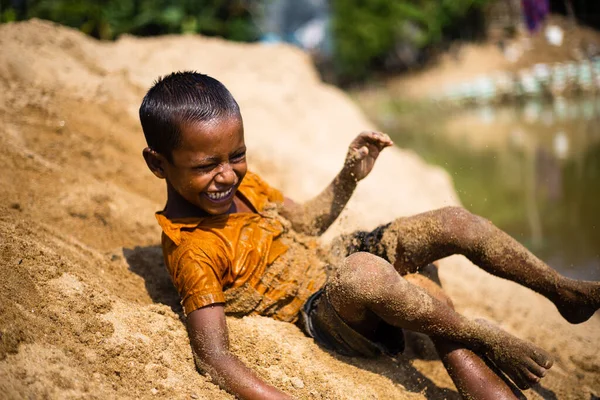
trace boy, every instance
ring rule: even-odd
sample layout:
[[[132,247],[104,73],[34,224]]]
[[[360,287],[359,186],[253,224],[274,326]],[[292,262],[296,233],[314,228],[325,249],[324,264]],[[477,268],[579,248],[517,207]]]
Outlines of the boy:
[[[359,182],[369,174],[381,150],[393,144],[387,135],[375,132],[362,132],[351,144],[342,170],[322,193],[302,206],[294,203],[247,170],[242,117],[236,101],[221,83],[205,75],[184,71],[159,79],[147,93],[140,108],[140,119],[148,145],[142,153],[148,166],[157,177],[166,180],[168,197],[164,210],[155,215],[163,230],[162,245],[167,268],[181,297],[196,364],[226,390],[243,399],[286,399],[290,396],[265,383],[229,351],[226,315],[260,314],[291,322],[300,320],[305,331],[321,345],[349,356],[373,356],[400,353],[404,346],[402,328],[429,334],[458,391],[465,397],[481,399],[515,399],[510,383],[499,377],[505,373],[521,390],[539,382],[553,363],[548,353],[487,323],[471,321],[453,311],[452,304],[440,287],[432,261],[457,253],[465,255],[478,266],[495,275],[517,282],[549,298],[570,323],[585,322],[600,306],[600,282],[575,281],[559,275],[491,223],[455,206],[397,220],[369,232],[358,232],[338,238],[327,253],[314,240],[336,220]],[[484,359],[501,371],[497,375]]]

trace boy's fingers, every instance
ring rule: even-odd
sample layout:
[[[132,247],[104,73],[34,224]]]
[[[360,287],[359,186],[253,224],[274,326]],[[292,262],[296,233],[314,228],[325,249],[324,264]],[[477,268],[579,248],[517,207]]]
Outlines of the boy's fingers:
[[[393,142],[387,134],[379,132],[371,131],[363,131],[358,137],[362,139],[369,142],[376,143],[379,147],[383,148],[388,146],[392,146]]]
[[[385,141],[381,140],[383,141],[378,142],[378,145],[380,149],[382,149],[393,145],[393,142],[391,141]]]
[[[393,145],[393,142],[389,135],[388,135],[384,133],[383,135],[382,133],[383,137],[383,141],[389,146],[389,145]]]
[[[377,146],[373,146],[373,148],[370,153],[371,157],[376,158],[374,159],[378,158],[379,155],[382,149],[383,148],[381,148]]]
[[[387,147],[392,146],[390,145],[394,144],[386,141],[378,140],[374,140],[369,142],[368,141],[368,145],[373,147],[380,151]]]
[[[377,159],[379,152],[385,148],[393,145],[393,143],[387,134],[374,131],[363,131],[358,136],[351,144],[350,147],[354,153],[353,157],[358,160],[362,159],[369,155]]]
[[[368,148],[366,146],[362,146],[360,147],[351,147],[350,150],[347,161],[353,164],[357,161],[364,159],[365,157],[369,152]]]
[[[379,143],[380,143],[385,147],[393,145],[393,142],[389,136],[390,135],[388,135],[384,133],[380,133],[379,139]]]

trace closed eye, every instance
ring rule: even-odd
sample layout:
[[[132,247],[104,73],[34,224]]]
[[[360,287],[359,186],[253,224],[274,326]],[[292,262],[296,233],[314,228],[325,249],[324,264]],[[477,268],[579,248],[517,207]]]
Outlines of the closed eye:
[[[231,161],[234,162],[240,162],[244,160],[246,155],[245,151],[240,153],[236,154],[231,157]]]
[[[213,163],[212,163],[210,164],[202,165],[198,165],[194,167],[194,171],[195,170],[203,172],[207,172],[213,169],[218,165]]]

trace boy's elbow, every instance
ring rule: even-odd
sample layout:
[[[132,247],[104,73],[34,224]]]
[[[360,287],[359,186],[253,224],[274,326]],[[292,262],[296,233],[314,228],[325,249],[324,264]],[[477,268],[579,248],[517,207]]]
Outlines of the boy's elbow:
[[[329,220],[331,216],[327,215],[320,215],[309,210],[302,210],[302,212],[298,212],[285,216],[291,223],[292,227],[296,232],[311,236],[321,236],[331,224]]]
[[[331,219],[329,215],[321,215],[317,216],[312,216],[312,218],[308,218],[301,222],[299,231],[307,235],[314,236],[319,236],[323,234],[329,227],[333,221]]]
[[[194,348],[193,351],[194,360],[197,368],[202,371],[210,373],[211,371],[218,370],[224,365],[226,365],[232,356],[228,349],[213,348],[211,349]]]
[[[206,376],[222,388],[228,391],[232,390],[229,377],[228,376],[232,374],[229,371],[235,363],[232,354],[227,351],[225,352],[212,352],[201,354],[199,354],[194,350],[194,359],[196,368],[199,373]]]
[[[313,222],[309,223],[305,221],[300,222],[292,223],[292,227],[294,231],[305,235],[312,236],[319,236],[324,233],[325,229],[317,223]]]

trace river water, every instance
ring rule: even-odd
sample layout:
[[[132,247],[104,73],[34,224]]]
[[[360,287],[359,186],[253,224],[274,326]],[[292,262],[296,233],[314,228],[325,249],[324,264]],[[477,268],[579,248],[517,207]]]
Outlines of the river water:
[[[436,107],[414,110],[399,107],[376,116],[379,123],[392,137],[398,146],[413,149],[428,162],[444,167],[452,176],[456,190],[464,206],[471,211],[487,218],[519,241],[554,268],[568,276],[581,279],[600,280],[600,99],[591,98],[574,101],[558,101],[546,103],[532,101],[516,106],[497,107],[483,106],[460,110],[443,110]]]

